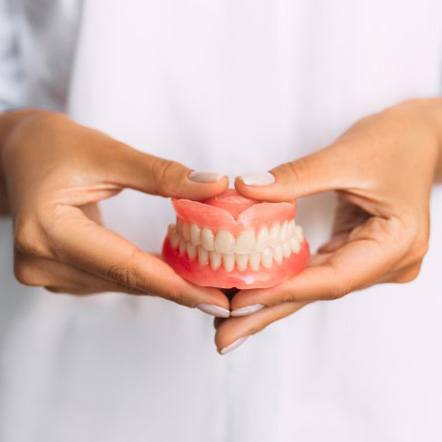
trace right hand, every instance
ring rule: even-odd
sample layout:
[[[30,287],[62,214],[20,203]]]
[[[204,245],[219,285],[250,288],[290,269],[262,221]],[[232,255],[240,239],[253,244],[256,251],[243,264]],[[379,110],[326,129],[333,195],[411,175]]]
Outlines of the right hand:
[[[101,225],[97,203],[118,193],[125,187],[156,195],[201,200],[221,193],[229,186],[226,176],[211,182],[199,183],[189,179],[190,170],[181,164],[142,153],[102,133],[77,124],[61,114],[37,110],[11,112],[0,116],[1,164],[7,189],[8,204],[14,223],[15,255],[15,272],[17,279],[25,285],[46,287],[49,291],[82,294],[115,291],[159,296],[190,307],[202,306],[221,316],[229,310],[229,301],[221,291],[192,285],[181,278],[157,256],[143,252],[132,243]]]

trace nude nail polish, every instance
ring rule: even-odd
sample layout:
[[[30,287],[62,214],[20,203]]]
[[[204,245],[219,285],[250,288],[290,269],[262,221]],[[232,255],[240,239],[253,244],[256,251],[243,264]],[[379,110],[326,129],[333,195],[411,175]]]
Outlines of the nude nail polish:
[[[225,175],[223,175],[217,172],[209,171],[191,171],[188,175],[189,180],[199,183],[211,183],[216,182],[222,179]]]
[[[275,183],[275,176],[268,172],[264,173],[258,174],[249,174],[243,175],[239,177],[244,183],[245,184],[249,186],[263,186],[270,185]]]
[[[225,347],[220,350],[219,351],[220,354],[223,355],[232,351],[239,347],[242,344],[251,336],[245,336],[236,340],[232,343],[229,345]]]
[[[222,307],[216,305],[203,303],[196,306],[199,310],[209,315],[221,318],[228,318],[230,315],[230,311]]]
[[[232,311],[231,314],[232,317],[237,317],[246,316],[254,313],[264,308],[264,305],[260,304],[255,304],[251,305],[239,308]]]

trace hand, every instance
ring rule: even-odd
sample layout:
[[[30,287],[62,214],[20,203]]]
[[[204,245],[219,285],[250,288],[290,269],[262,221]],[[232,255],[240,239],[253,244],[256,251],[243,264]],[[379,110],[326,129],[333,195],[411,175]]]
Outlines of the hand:
[[[276,201],[291,200],[320,192],[335,190],[339,197],[332,237],[312,258],[310,266],[300,274],[276,287],[237,292],[231,303],[231,311],[247,306],[266,307],[249,316],[233,318],[217,322],[216,342],[219,349],[227,348],[239,339],[260,331],[271,323],[295,312],[308,303],[319,300],[333,300],[359,289],[384,282],[403,283],[416,278],[428,246],[429,232],[429,198],[435,175],[440,170],[442,118],[441,100],[418,100],[406,102],[360,121],[331,145],[308,157],[277,167],[271,171],[276,183],[262,186],[247,185],[238,177],[235,188],[243,195],[261,200]]]
[[[8,204],[14,223],[15,255],[15,271],[17,279],[25,285],[46,287],[49,291],[85,294],[113,291],[156,295],[190,307],[196,306],[223,315],[229,307],[228,299],[220,290],[196,287],[183,280],[165,263],[157,257],[139,250],[135,245],[101,225],[97,202],[112,197],[126,187],[155,195],[204,199],[222,192],[227,186],[227,178],[220,177],[212,182],[201,183],[189,179],[189,170],[181,164],[144,154],[97,131],[78,125],[61,114],[39,111],[22,111],[0,115],[1,164],[7,189]]]

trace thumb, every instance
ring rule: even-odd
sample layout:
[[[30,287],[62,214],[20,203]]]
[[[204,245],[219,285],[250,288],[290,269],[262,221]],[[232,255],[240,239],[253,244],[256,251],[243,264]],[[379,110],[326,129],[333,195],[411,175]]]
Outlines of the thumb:
[[[326,191],[342,189],[346,188],[345,177],[343,177],[343,162],[332,147],[317,152],[313,154],[294,161],[285,163],[280,165],[266,173],[262,174],[240,176],[236,178],[235,187],[238,192],[247,197],[259,200],[263,200],[273,202],[294,200],[299,197]]]
[[[194,171],[177,162],[146,154],[121,143],[118,144],[111,155],[111,164],[106,164],[106,175],[110,177],[112,184],[135,189],[146,193],[177,198],[186,198],[194,200],[203,200],[222,193],[228,186],[228,178],[216,172]]]

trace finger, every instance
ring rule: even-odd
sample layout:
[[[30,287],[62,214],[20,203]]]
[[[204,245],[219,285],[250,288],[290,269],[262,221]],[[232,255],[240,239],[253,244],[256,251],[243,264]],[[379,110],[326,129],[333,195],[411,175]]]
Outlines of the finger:
[[[162,297],[190,307],[206,304],[219,307],[226,311],[229,307],[229,302],[226,296],[219,290],[194,286],[178,276],[173,269],[160,259],[138,249],[135,245],[113,232],[96,224],[84,215],[80,209],[69,206],[58,207],[58,222],[50,225],[48,236],[51,240],[53,258],[79,269],[132,290]]]
[[[110,292],[121,292],[131,294],[139,293],[131,289],[103,279],[65,264],[41,258],[24,255],[16,250],[14,270],[18,281],[27,286],[44,287],[53,292],[83,295]]]
[[[279,201],[286,201],[295,199],[299,197],[313,194],[324,191],[344,189],[350,187],[352,182],[351,176],[347,176],[343,171],[348,169],[352,171],[352,175],[354,175],[354,169],[346,168],[345,163],[351,160],[348,153],[344,156],[339,154],[340,148],[332,146],[322,150],[311,155],[294,161],[283,164],[271,170],[270,173],[274,178],[274,184],[268,184],[271,180],[249,180],[248,177],[237,177],[235,184],[237,191],[247,197],[255,199],[274,202]],[[260,184],[264,181],[264,185]]]
[[[349,242],[329,256],[328,260],[313,267],[309,267],[293,278],[275,287],[267,289],[258,289],[239,292],[231,302],[232,315],[236,314],[234,310],[252,305],[272,306],[283,302],[325,300],[337,299],[351,292],[375,283],[384,275],[394,269],[396,264],[409,248],[408,241],[404,238],[399,221],[391,220],[372,219],[363,226],[357,229],[350,235]]]
[[[228,188],[228,178],[219,173],[213,172],[195,172],[178,162],[163,159],[152,155],[146,154],[118,142],[106,166],[105,173],[111,182],[122,187],[129,187],[146,193],[177,198],[186,198],[194,200],[203,200],[221,193]]]
[[[270,324],[285,317],[294,313],[309,303],[305,302],[294,302],[292,303],[286,303],[264,309],[251,315],[235,318],[226,319],[218,323],[217,331],[215,337],[215,341],[218,351],[223,354],[236,347],[235,345],[238,341],[242,343],[244,340],[262,330]]]

